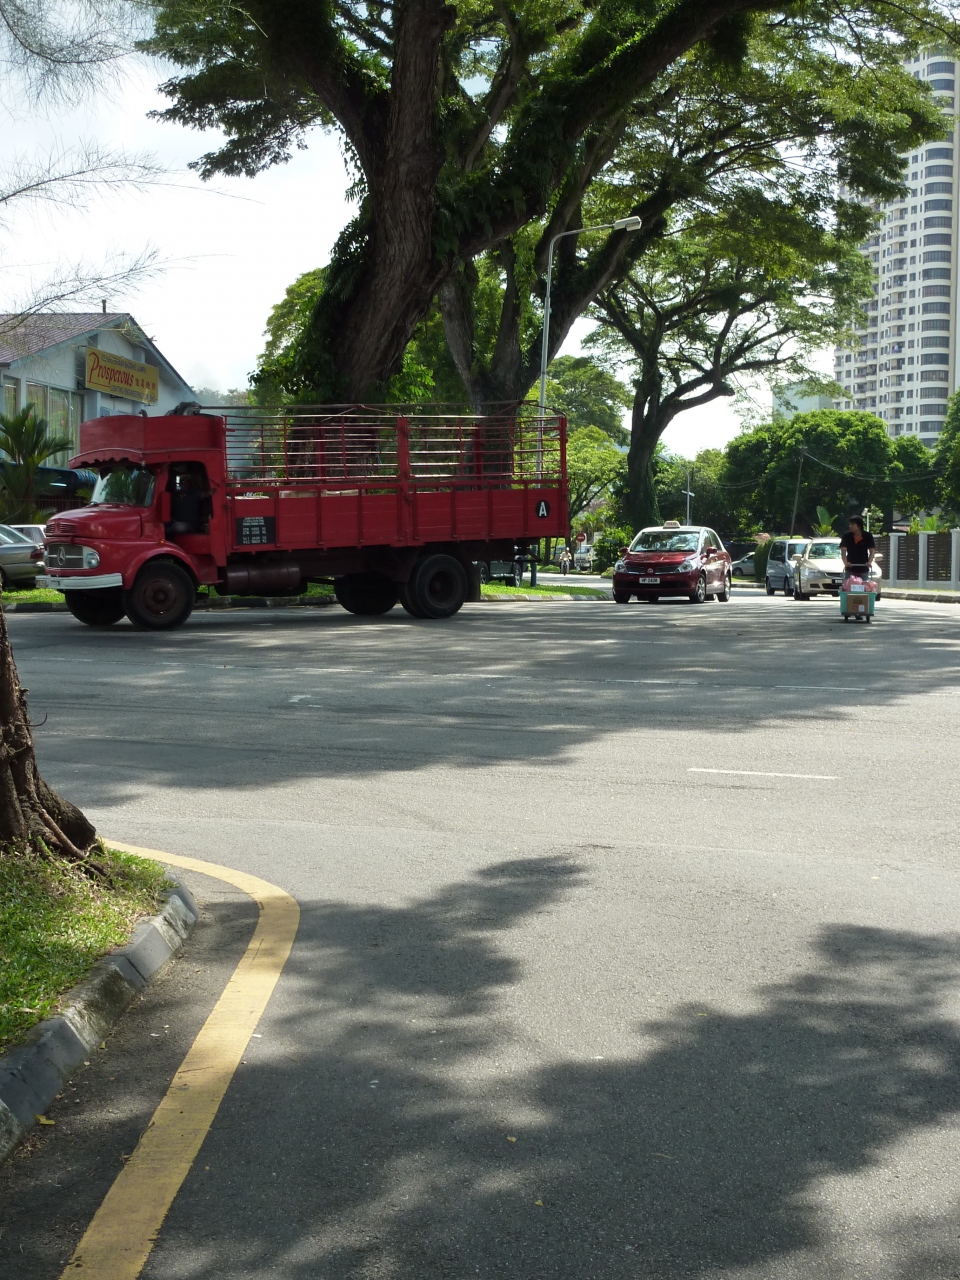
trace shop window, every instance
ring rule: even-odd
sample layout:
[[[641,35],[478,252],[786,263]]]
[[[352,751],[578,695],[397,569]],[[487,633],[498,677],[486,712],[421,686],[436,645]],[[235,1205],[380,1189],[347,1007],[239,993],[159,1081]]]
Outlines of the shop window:
[[[47,415],[49,432],[53,436],[61,436],[70,440],[70,393],[59,389],[51,388],[48,394],[48,411]],[[53,465],[64,465],[73,451],[71,446],[51,458]]]
[[[46,419],[48,412],[48,405],[47,386],[27,382],[26,391],[26,401],[28,405],[32,405],[35,416]]]

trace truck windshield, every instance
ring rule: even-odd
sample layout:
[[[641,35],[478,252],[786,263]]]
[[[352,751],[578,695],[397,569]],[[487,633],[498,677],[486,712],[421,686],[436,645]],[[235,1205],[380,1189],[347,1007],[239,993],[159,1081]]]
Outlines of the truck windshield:
[[[89,505],[115,504],[142,507],[147,507],[152,504],[155,480],[153,473],[144,468],[136,466],[120,466],[101,476],[96,483]]]

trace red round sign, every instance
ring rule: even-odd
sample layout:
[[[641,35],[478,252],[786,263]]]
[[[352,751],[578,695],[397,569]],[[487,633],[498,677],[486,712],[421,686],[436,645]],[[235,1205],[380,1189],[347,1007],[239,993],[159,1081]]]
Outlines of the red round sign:
[[[576,540],[578,544],[583,544],[586,540],[586,534],[582,532],[576,535]]]

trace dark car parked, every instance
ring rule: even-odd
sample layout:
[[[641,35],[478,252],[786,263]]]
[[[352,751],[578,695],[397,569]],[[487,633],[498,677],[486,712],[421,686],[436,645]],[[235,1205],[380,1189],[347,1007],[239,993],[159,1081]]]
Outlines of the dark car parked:
[[[613,595],[616,603],[627,603],[633,598],[655,601],[662,596],[687,596],[693,603],[701,603],[710,597],[726,603],[731,597],[731,558],[715,531],[701,526],[683,526],[669,520],[663,526],[648,528],[639,532],[614,566]]]

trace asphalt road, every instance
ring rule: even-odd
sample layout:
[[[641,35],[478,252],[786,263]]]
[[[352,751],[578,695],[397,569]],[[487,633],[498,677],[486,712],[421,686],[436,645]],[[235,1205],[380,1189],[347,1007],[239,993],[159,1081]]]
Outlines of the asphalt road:
[[[61,614],[9,618],[46,777],[86,808],[106,837],[221,862],[261,875],[297,897],[303,912],[299,938],[272,1002],[143,1274],[151,1280],[436,1280],[440,1278],[932,1280],[960,1275],[960,891],[956,725],[960,702],[960,609],[883,600],[874,625],[840,623],[835,602],[803,603],[745,593],[726,605],[503,604],[470,606],[449,623],[353,618],[338,609],[199,615],[173,636],[88,631]],[[4,1171],[0,1271],[16,1280],[55,1278],[250,935],[254,916],[243,897],[202,881],[208,921],[180,960],[124,1022],[33,1145]]]

